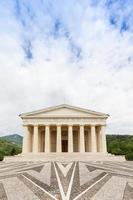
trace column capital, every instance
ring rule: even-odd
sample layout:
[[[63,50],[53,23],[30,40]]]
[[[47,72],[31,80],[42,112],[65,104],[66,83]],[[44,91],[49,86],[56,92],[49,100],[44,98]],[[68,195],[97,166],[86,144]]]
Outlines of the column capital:
[[[36,127],[40,126],[37,124],[32,125],[35,127]]]
[[[92,124],[89,126],[93,127],[96,127],[96,124]]]
[[[103,127],[106,127],[108,125],[105,124],[103,124],[99,126]]]
[[[30,123],[28,124],[27,122],[26,124],[22,124],[22,126],[33,126],[35,125]]]
[[[80,124],[79,123],[79,127],[84,127],[86,125]]]
[[[63,125],[61,124],[57,124],[56,127],[61,127]]]
[[[28,127],[30,125],[26,124],[28,125],[23,124],[22,126],[24,127]]]

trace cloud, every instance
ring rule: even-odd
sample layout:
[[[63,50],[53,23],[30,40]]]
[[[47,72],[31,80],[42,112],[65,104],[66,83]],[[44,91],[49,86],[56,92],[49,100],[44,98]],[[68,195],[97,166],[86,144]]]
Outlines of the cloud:
[[[111,116],[108,122],[108,133],[120,133],[133,134],[133,128],[132,120],[133,110],[133,33],[133,16],[132,12],[133,6],[131,1],[104,1],[84,1],[78,0],[67,1],[55,0],[49,1],[37,0],[29,1],[25,0],[7,1],[2,0],[0,6],[0,23],[1,27],[0,32],[0,78],[1,82],[0,87],[0,103],[1,107],[0,134],[17,133],[22,133],[21,121],[17,115],[21,113],[43,108],[43,107],[63,103],[67,103],[107,113]]]

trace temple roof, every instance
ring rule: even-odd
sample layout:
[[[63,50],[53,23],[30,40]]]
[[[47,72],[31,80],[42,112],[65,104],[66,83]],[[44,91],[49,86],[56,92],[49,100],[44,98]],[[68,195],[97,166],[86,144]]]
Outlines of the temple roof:
[[[110,116],[107,114],[103,113],[94,111],[87,109],[74,106],[73,106],[66,104],[62,104],[60,105],[49,107],[42,109],[26,113],[25,113],[18,115],[22,118],[35,118],[39,117],[43,118],[50,117],[86,117],[103,118],[107,118]]]

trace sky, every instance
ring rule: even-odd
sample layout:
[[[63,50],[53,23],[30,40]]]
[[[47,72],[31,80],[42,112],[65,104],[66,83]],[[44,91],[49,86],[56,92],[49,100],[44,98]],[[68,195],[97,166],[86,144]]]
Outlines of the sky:
[[[55,105],[64,103],[81,107],[109,114],[110,116],[107,122],[107,133],[122,134],[133,134],[133,0],[65,0],[1,0],[0,3],[0,135],[11,134],[15,133],[22,134],[22,122],[18,115],[21,113],[28,112]]]

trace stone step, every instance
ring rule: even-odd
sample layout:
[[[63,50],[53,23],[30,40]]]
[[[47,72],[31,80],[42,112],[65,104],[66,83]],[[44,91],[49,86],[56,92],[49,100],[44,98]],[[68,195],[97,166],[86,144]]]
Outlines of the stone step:
[[[97,153],[39,153],[37,154],[30,153],[26,154],[22,154],[14,156],[5,156],[4,160],[5,162],[14,161],[14,162],[17,161],[17,162],[20,161],[125,161],[125,156],[116,156],[111,154]]]

